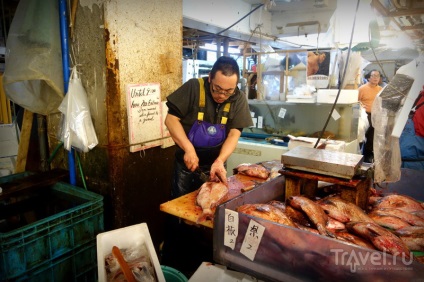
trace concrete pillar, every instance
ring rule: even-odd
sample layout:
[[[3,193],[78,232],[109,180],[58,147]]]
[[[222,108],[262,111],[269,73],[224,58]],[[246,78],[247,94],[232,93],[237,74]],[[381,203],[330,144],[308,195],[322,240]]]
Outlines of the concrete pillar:
[[[182,84],[182,0],[110,0],[106,1],[96,0],[80,0],[75,19],[73,37],[71,41],[72,62],[79,65],[78,69],[88,96],[93,123],[100,143],[92,150],[80,156],[88,189],[104,196],[105,230],[114,229],[146,221],[156,247],[162,240],[165,214],[159,210],[160,204],[169,200],[172,169],[175,147],[164,149],[157,147],[134,153],[129,150],[128,123],[126,97],[128,84],[160,83],[161,98],[163,102],[168,95]],[[60,115],[52,115],[49,119],[50,151],[57,145],[58,140],[53,137],[60,123]],[[56,167],[66,166],[66,155],[58,154],[54,161]]]

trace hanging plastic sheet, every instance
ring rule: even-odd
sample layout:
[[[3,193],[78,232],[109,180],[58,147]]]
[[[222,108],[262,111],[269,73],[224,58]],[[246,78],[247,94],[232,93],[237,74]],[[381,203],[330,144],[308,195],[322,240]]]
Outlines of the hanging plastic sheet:
[[[58,0],[20,0],[10,28],[6,44],[5,69],[3,81],[6,94],[13,102],[32,112],[45,115],[56,112],[64,96],[61,48],[60,38]]]
[[[397,112],[399,111],[405,98],[408,94],[411,87],[415,79],[409,75],[397,73],[390,82],[375,99],[372,108],[372,124],[374,128],[374,147],[375,169],[374,181],[378,183],[384,182],[396,182],[400,180],[400,172],[401,156],[399,146],[399,138],[392,136],[392,132],[395,125]]]
[[[98,144],[98,141],[92,121],[86,92],[83,86],[75,65],[72,70],[69,83],[68,92],[59,107],[59,110],[63,113],[65,117],[63,121],[61,139],[64,143],[64,148],[69,151],[73,148],[83,152],[87,152]]]

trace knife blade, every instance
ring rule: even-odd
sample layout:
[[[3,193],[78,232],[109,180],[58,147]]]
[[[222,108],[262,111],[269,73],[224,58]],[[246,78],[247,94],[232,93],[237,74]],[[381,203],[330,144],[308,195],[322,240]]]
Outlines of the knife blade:
[[[200,175],[200,179],[204,182],[208,182],[209,180],[209,176],[206,174],[198,167],[196,170],[199,174]]]

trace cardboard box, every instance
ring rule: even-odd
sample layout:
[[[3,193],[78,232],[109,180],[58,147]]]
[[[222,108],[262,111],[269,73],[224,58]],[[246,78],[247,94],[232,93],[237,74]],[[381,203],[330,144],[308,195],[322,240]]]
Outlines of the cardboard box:
[[[121,249],[127,248],[139,245],[144,244],[147,249],[150,256],[150,260],[155,270],[157,281],[161,282],[165,282],[164,274],[162,270],[146,223],[142,223],[140,224],[134,225],[98,234],[97,237],[97,252],[98,274],[98,281],[101,282],[107,281],[107,276],[105,268],[105,257],[112,253],[112,247],[116,246]]]
[[[317,92],[317,103],[322,103],[333,104],[337,95],[338,91],[338,89],[319,89]],[[338,99],[337,104],[348,104],[357,103],[358,101],[358,90],[342,89],[340,92],[339,98]]]

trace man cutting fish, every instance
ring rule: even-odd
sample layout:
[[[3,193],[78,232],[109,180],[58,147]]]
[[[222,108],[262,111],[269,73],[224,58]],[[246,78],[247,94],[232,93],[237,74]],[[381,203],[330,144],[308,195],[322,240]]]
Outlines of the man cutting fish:
[[[230,57],[223,56],[216,61],[208,77],[189,80],[167,97],[168,112],[165,122],[173,139],[177,145],[174,173],[172,184],[172,198],[176,198],[193,191],[199,188],[203,182],[200,178],[199,171],[210,172],[210,180],[215,181],[219,180],[225,184],[227,183],[225,163],[236,147],[243,128],[252,125],[252,121],[246,97],[244,93],[238,89],[237,84],[240,77],[239,67],[236,61]]]
[[[238,65],[234,59],[225,56],[219,58],[214,64],[208,77],[189,80],[167,97],[168,112],[165,123],[173,139],[177,145],[171,191],[171,198],[177,198],[200,188],[205,180],[201,180],[199,171],[210,172],[210,181],[220,181],[227,185],[225,162],[234,150],[244,127],[251,126],[252,122],[246,96],[237,87],[240,73]],[[162,251],[162,264],[174,267],[185,273],[189,273],[197,268],[202,261],[212,261],[212,255],[211,230],[206,230],[185,224],[171,216],[166,225],[166,234]],[[181,254],[190,259],[181,260],[174,254]],[[204,202],[208,202],[207,197]]]

